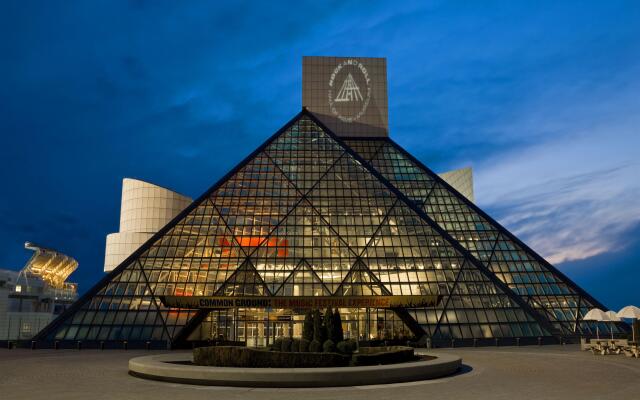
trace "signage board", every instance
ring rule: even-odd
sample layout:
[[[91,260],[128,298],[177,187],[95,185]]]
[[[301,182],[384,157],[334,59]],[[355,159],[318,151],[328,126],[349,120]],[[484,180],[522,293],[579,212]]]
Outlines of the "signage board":
[[[305,309],[342,308],[360,308],[433,307],[439,305],[442,295],[429,295],[427,296],[274,296],[270,297],[260,296],[229,297],[225,296],[159,296],[164,306],[174,308],[199,309],[222,309],[243,307],[251,308],[289,309],[300,308]]]

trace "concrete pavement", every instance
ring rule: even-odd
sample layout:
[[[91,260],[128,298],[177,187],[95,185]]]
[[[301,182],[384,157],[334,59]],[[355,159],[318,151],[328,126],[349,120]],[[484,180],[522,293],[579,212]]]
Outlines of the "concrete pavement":
[[[158,352],[113,350],[109,351],[87,350],[0,350],[0,397],[7,400],[20,399],[73,400],[84,399],[259,399],[263,400],[288,398],[305,399],[328,399],[343,398],[351,400],[396,399],[402,400],[423,399],[581,399],[640,399],[640,359],[633,359],[622,356],[596,356],[581,351],[575,346],[544,346],[540,347],[515,347],[436,349],[431,352],[453,353],[462,356],[465,367],[463,372],[455,376],[427,381],[385,385],[333,388],[293,389],[207,387],[149,381],[130,376],[127,372],[128,359],[136,356],[163,353]]]

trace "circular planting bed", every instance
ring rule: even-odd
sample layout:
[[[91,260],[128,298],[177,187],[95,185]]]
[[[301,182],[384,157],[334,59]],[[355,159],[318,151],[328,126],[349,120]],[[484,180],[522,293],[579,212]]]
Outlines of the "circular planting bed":
[[[457,372],[461,365],[461,357],[447,354],[427,355],[428,358],[393,364],[362,366],[327,367],[317,368],[249,368],[202,366],[193,364],[192,352],[173,352],[165,354],[132,358],[129,362],[129,373],[137,377],[170,382],[203,385],[252,387],[316,387],[353,386],[407,382],[438,378]]]

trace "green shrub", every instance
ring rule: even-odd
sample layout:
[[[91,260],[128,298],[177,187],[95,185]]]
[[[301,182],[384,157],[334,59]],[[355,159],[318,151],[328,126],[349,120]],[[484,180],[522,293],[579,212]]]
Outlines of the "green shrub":
[[[354,350],[351,343],[348,341],[343,341],[345,340],[338,342],[336,346],[338,352],[342,354],[346,354],[348,355],[352,354]]]
[[[299,347],[299,352],[308,352],[309,350],[310,341],[304,338],[300,340]]]
[[[310,342],[309,347],[309,352],[322,352],[322,345],[319,341],[314,339],[314,340]]]
[[[323,343],[326,338],[324,338],[326,332],[323,328],[322,319],[322,317],[319,310],[314,310],[313,315],[313,321],[314,333],[313,340],[318,342]]]
[[[286,352],[290,352],[291,350],[292,339],[286,337],[282,339],[282,343],[281,350],[279,351]]]
[[[332,340],[336,343],[338,343],[344,340],[344,336],[341,318],[338,307],[336,308],[333,314],[333,328],[332,326],[333,331],[331,337]]]
[[[300,339],[294,338],[291,342],[291,347],[290,351],[293,352],[299,352],[300,350]]]
[[[323,316],[323,324],[324,338],[323,343],[327,340],[331,340],[335,342],[332,336],[334,332],[333,325],[334,322],[333,317],[333,313],[331,308],[327,308]]]
[[[193,350],[194,364],[206,366],[234,367],[279,368],[311,368],[345,366],[349,364],[350,357],[334,353],[297,353],[273,352],[257,349],[243,347],[223,346],[212,346],[210,347],[201,347]]]
[[[409,361],[415,359],[414,353],[414,349],[410,347],[398,346],[391,346],[387,347],[361,347],[358,352],[352,355],[352,365],[356,366],[360,366],[397,363]]]
[[[306,341],[311,342],[314,338],[314,321],[313,314],[312,310],[310,310],[306,313],[303,325],[303,331],[302,338],[308,340]]]
[[[327,353],[331,353],[336,352],[336,346],[334,342],[332,340],[328,339],[323,344],[323,352]]]

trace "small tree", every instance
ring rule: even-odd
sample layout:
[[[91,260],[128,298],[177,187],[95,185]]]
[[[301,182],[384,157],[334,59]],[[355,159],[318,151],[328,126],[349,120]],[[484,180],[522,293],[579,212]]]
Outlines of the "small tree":
[[[313,314],[312,310],[310,310],[306,313],[303,325],[303,332],[302,337],[309,342],[313,341],[314,335],[314,321]]]
[[[318,311],[317,309],[313,311],[313,340],[318,342],[321,344],[324,342],[322,324],[322,319],[319,309]]]
[[[334,337],[333,339],[334,330],[334,326],[333,313],[331,308],[327,308],[324,314],[323,319],[323,326],[325,334],[324,339],[327,340],[331,340],[335,342]]]
[[[341,318],[338,307],[337,309],[336,307],[334,314],[333,312],[333,330],[332,337],[331,339],[335,342],[333,343],[338,343],[344,340],[344,335]]]

